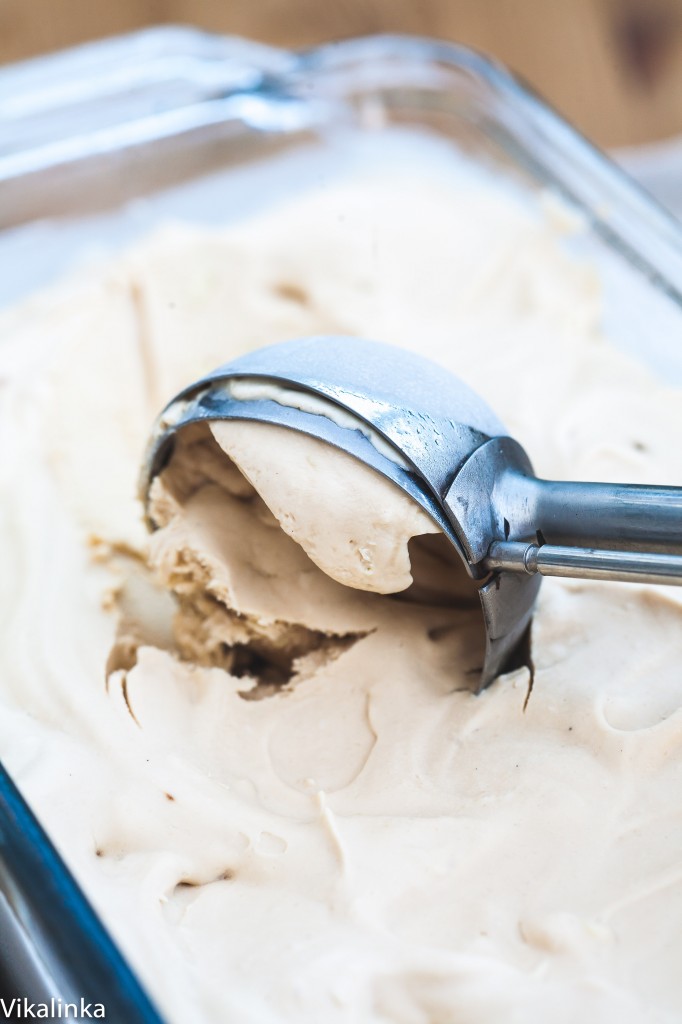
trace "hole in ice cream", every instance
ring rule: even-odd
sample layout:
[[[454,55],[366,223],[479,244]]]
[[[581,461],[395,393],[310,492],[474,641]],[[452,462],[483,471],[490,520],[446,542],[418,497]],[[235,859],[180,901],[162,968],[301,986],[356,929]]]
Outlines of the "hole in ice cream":
[[[279,297],[295,304],[304,306],[310,303],[310,297],[304,288],[295,282],[283,281],[277,283],[273,288],[274,293]]]
[[[258,686],[239,693],[245,699],[259,699],[285,686],[296,678],[300,679],[313,669],[334,660],[365,634],[357,633],[344,636],[329,636],[319,631],[301,629],[301,645],[297,653],[285,652],[273,645],[237,644],[232,648],[226,648],[230,674],[240,678],[247,677],[258,680]]]

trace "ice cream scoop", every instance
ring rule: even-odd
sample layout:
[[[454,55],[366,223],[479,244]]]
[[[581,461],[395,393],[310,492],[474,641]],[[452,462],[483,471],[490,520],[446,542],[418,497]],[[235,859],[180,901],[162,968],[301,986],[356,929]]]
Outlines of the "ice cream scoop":
[[[180,392],[158,417],[145,458],[141,486],[145,500],[153,479],[171,459],[175,435],[190,424],[223,420],[249,420],[275,424],[316,437],[340,449],[392,480],[430,515],[457,550],[481,601],[486,631],[486,650],[480,685],[485,686],[511,661],[528,627],[542,575],[682,585],[682,488],[541,480],[535,476],[528,456],[484,402],[457,377],[416,353],[360,338],[324,336],[295,340],[260,349],[227,363]]]

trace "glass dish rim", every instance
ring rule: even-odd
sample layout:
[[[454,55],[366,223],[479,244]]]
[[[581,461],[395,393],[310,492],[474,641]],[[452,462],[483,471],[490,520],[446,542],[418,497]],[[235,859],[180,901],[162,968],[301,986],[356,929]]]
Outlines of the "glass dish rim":
[[[682,308],[682,224],[604,153],[550,106],[522,77],[504,67],[500,62],[462,44],[407,34],[383,34],[355,37],[294,51],[180,25],[164,25],[96,41],[0,69],[0,122],[12,123],[27,104],[35,113],[54,111],[55,90],[43,87],[46,73],[56,75],[71,102],[92,97],[92,82],[127,51],[150,58],[138,86],[141,90],[162,87],[169,63],[185,61],[184,74],[197,90],[191,101],[153,114],[128,117],[98,133],[86,118],[82,130],[53,143],[37,139],[0,156],[0,195],[4,183],[61,166],[82,164],[108,147],[111,152],[150,143],[220,119],[227,111],[236,116],[247,100],[257,98],[272,103],[300,95],[301,83],[384,62],[418,62],[424,67],[469,76],[495,100],[495,127],[519,163],[583,212],[594,232]],[[209,62],[218,74],[205,76]]]

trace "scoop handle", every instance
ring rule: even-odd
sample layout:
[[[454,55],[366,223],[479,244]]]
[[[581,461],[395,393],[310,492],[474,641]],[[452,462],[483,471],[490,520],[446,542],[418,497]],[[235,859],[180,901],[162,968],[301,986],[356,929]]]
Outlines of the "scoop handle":
[[[682,555],[660,553],[604,550],[581,547],[565,547],[547,544],[541,545],[526,542],[505,541],[492,543],[485,564],[490,571],[503,570],[522,573],[574,578],[664,584],[682,586]]]
[[[562,482],[526,478],[523,483],[524,497],[531,503],[530,517],[541,535],[539,543],[615,547],[622,551],[645,551],[649,549],[682,553],[682,488],[673,487],[581,482]]]

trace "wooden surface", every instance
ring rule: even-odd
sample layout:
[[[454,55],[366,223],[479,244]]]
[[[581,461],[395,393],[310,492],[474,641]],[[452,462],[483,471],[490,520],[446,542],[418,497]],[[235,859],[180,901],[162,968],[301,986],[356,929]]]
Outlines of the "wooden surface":
[[[636,143],[682,132],[682,0],[361,0],[114,0],[0,0],[0,62],[14,60],[101,36],[127,31],[147,25],[172,22],[194,24],[214,31],[238,34],[289,47],[302,47],[331,39],[376,32],[396,31],[429,35],[463,42],[495,55],[519,72],[586,133],[604,145]]]

